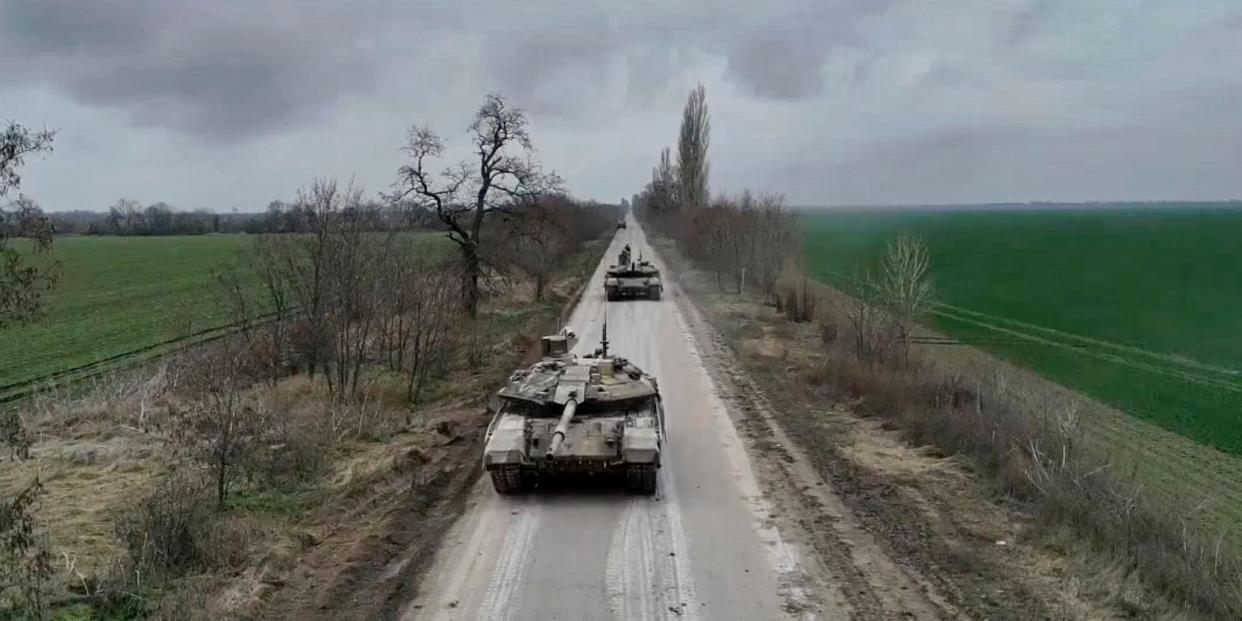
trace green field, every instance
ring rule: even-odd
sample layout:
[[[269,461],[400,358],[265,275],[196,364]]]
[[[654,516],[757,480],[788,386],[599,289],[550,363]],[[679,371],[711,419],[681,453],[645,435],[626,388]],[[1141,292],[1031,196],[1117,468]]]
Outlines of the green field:
[[[1129,209],[893,209],[808,211],[802,215],[808,264],[816,277],[845,289],[856,266],[875,259],[887,239],[901,231],[921,235],[930,249],[940,302],[931,321],[941,331],[1033,369],[1047,377],[1194,440],[1234,454],[1242,454],[1242,262],[1242,210],[1210,205],[1182,205],[1163,207],[1139,206]]]
[[[109,360],[128,360],[159,352],[160,343],[227,326],[229,318],[211,270],[231,264],[253,243],[248,235],[207,235],[203,236],[136,237],[68,237],[57,239],[51,256],[62,263],[63,273],[52,295],[47,315],[34,325],[10,329],[0,333],[0,397],[15,384]]]

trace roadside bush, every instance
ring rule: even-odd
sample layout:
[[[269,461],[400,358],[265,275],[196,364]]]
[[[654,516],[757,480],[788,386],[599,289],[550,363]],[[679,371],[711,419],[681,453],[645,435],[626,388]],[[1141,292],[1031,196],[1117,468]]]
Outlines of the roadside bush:
[[[0,619],[45,619],[48,608],[48,584],[52,574],[50,546],[34,514],[34,509],[43,492],[42,484],[37,478],[12,498],[0,498]]]
[[[96,613],[107,619],[208,619],[206,593],[200,583],[210,579],[209,571],[234,570],[248,563],[248,553],[254,540],[261,536],[246,520],[231,519],[213,509],[213,492],[211,483],[198,473],[185,470],[173,470],[157,481],[155,485],[116,518],[116,532],[122,551],[97,586],[89,587],[86,593]]]
[[[816,317],[816,309],[820,305],[820,301],[810,282],[809,278],[798,264],[792,260],[787,260],[781,276],[776,283],[776,305],[778,310],[783,313],[788,320],[797,323],[802,323],[810,321]]]
[[[329,449],[314,439],[299,433],[274,444],[269,444],[256,451],[251,459],[250,476],[254,483],[261,487],[282,490],[293,490],[314,480],[322,472],[326,462],[325,454]]]
[[[33,443],[33,439],[16,408],[0,409],[0,446],[8,446],[10,459],[27,459],[30,455],[29,451]]]
[[[836,343],[839,335],[839,329],[838,324],[834,316],[830,313],[825,313],[821,311],[818,315],[815,321],[818,328],[818,333],[822,344],[826,346],[831,346]]]
[[[273,391],[265,403],[266,419],[259,427],[263,435],[254,445],[243,467],[249,480],[255,485],[287,491],[301,487],[318,477],[325,465],[339,432],[333,432],[316,420],[322,411],[349,406],[323,401],[313,405],[290,400],[283,392]]]
[[[126,573],[137,587],[157,587],[171,580],[207,567],[212,553],[210,546],[217,527],[216,518],[211,510],[211,495],[205,480],[189,472],[175,471],[165,476],[147,496],[141,498],[117,520],[116,533],[127,555]]]

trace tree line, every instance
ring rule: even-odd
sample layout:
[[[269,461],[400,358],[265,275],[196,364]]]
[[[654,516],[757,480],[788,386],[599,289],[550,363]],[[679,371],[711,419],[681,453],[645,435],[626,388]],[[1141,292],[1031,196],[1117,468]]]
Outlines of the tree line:
[[[54,235],[100,235],[145,236],[188,235],[282,232],[307,232],[309,225],[309,216],[298,203],[282,200],[272,200],[264,211],[252,213],[232,211],[220,213],[204,209],[180,210],[162,201],[145,206],[137,200],[121,197],[104,211],[73,210],[47,213]],[[386,204],[373,199],[365,204],[367,209],[376,213],[384,211]],[[416,225],[403,220],[384,224],[407,226]]]
[[[635,214],[657,230],[672,237],[688,256],[711,270],[720,289],[741,293],[749,287],[759,291],[771,302],[777,302],[777,283],[784,265],[801,247],[796,225],[780,194],[757,194],[747,190],[737,195],[712,195],[708,189],[710,169],[708,153],[711,125],[704,86],[700,84],[690,92],[682,116],[675,158],[669,147],[661,151],[650,181],[629,201]]]

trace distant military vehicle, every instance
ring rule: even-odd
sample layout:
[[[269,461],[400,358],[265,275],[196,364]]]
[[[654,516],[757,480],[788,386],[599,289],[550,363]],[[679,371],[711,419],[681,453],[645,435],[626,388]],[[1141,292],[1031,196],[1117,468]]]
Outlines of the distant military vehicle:
[[[626,220],[623,218],[617,222],[617,229],[626,229],[627,225]]]
[[[514,372],[505,387],[498,392],[500,404],[487,431],[483,463],[497,492],[508,495],[538,486],[542,479],[562,472],[597,475],[613,473],[624,477],[628,491],[648,495],[655,493],[663,443],[665,437],[663,407],[656,380],[622,357],[609,354],[606,327],[600,348],[587,358],[570,353],[577,337],[568,328],[553,336],[546,336],[541,340],[543,359],[534,366]]]
[[[626,298],[643,297],[655,300],[660,299],[662,291],[662,280],[658,268],[639,257],[638,261],[632,261],[630,246],[626,245],[620,254],[617,263],[607,269],[604,282],[606,298],[611,301]]]

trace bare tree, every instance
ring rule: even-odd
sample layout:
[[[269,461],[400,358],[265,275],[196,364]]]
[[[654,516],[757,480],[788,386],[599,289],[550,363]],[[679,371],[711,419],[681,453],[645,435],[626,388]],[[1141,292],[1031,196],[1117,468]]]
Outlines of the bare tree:
[[[182,374],[182,387],[190,398],[189,404],[175,415],[180,419],[174,427],[180,444],[187,447],[193,457],[207,468],[214,482],[218,510],[224,510],[228,492],[242,474],[248,450],[256,440],[260,429],[260,415],[257,405],[246,398],[245,391],[250,383],[244,348],[239,340],[226,338],[212,346],[188,350],[181,362],[186,371]]]
[[[677,165],[679,206],[684,210],[688,210],[705,207],[708,199],[708,179],[710,166],[707,155],[710,135],[710,118],[706,102],[705,87],[700,83],[689,95],[684,111],[679,135]]]
[[[678,198],[678,184],[676,171],[672,162],[669,147],[661,149],[659,164],[652,171],[652,180],[648,188],[647,206],[656,216],[669,216],[677,212]]]
[[[534,198],[546,191],[559,188],[560,180],[555,174],[545,174],[534,158],[534,147],[528,132],[528,123],[523,110],[508,105],[500,94],[491,94],[486,97],[470,126],[475,162],[465,161],[438,174],[429,169],[431,161],[444,155],[444,142],[428,127],[412,127],[405,150],[412,161],[399,169],[395,193],[388,198],[393,201],[411,201],[416,208],[434,213],[438,220],[449,229],[449,236],[458,246],[462,262],[462,287],[465,310],[471,318],[477,316],[480,299],[480,280],[484,254],[480,246],[485,222],[490,214],[508,211],[513,201]]]
[[[905,234],[889,241],[876,271],[860,268],[856,269],[853,295],[845,314],[854,333],[856,355],[860,360],[905,366],[909,364],[910,341],[914,327],[927,313],[934,301],[934,286],[930,271],[930,260],[926,247],[920,239]]]
[[[783,199],[777,195],[756,196],[745,190],[738,198],[724,196],[713,199],[707,207],[685,214],[685,222],[696,231],[693,236],[682,236],[681,242],[689,256],[703,262],[714,271],[718,286],[722,291],[729,289],[741,294],[748,278],[761,290],[770,302],[777,302],[777,282],[787,259],[799,251],[796,225],[783,207]]]
[[[0,135],[0,196],[5,196],[11,190],[18,189],[21,184],[20,170],[27,155],[50,152],[56,132],[51,130],[33,131],[11,121]]]
[[[694,230],[694,235],[683,235],[683,242],[691,256],[702,260],[713,270],[718,288],[724,291],[726,278],[731,276],[736,269],[734,252],[740,249],[740,242],[735,224],[740,207],[730,199],[722,197],[703,207],[683,214],[683,220],[687,227]]]
[[[268,333],[270,382],[274,384],[279,377],[286,358],[287,323],[292,319],[293,289],[282,272],[280,258],[278,253],[279,243],[276,239],[277,234],[267,233],[254,238],[248,263],[253,274],[259,283],[272,318],[268,323]]]
[[[121,198],[108,208],[107,222],[109,225],[112,233],[117,234],[131,235],[139,233],[144,226],[144,216],[140,202],[132,199]]]
[[[323,360],[325,350],[329,343],[328,324],[327,275],[332,260],[330,239],[337,215],[350,205],[361,203],[361,190],[350,185],[340,189],[335,180],[317,179],[307,188],[299,190],[296,202],[302,215],[302,221],[306,234],[294,236],[274,236],[266,239],[279,263],[281,271],[302,318],[297,335],[297,346],[304,357],[309,374],[313,377]]]
[[[10,498],[0,499],[0,619],[46,619],[48,614],[47,587],[52,574],[52,559],[46,535],[40,527],[35,515],[37,502],[44,492],[42,482],[36,477],[30,484]]]
[[[888,360],[890,356],[892,339],[891,323],[887,314],[884,310],[882,295],[872,274],[864,269],[858,268],[854,276],[855,289],[851,298],[847,304],[845,315],[853,333],[855,354],[859,361],[874,362]]]
[[[534,296],[536,301],[542,301],[547,281],[559,259],[567,255],[572,248],[569,229],[570,219],[568,199],[560,196],[551,196],[522,206],[517,212],[519,216],[506,231],[504,243],[501,244],[504,262],[515,267],[534,281]]]
[[[378,204],[363,202],[362,191],[351,183],[342,187],[334,180],[320,179],[299,192],[295,206],[300,234],[266,233],[256,237],[253,247],[241,257],[247,273],[224,278],[225,290],[254,355],[259,353],[269,378],[275,382],[289,361],[299,360],[313,377],[321,371],[329,391],[340,401],[352,401],[358,396],[366,365],[379,342],[382,352],[401,351],[391,344],[396,332],[405,333],[404,326],[391,327],[385,318],[390,314],[403,315],[402,301],[394,305],[390,292],[400,289],[400,283],[394,280],[394,255],[398,253],[393,223]],[[281,208],[277,208],[272,224],[279,224]]]
[[[38,317],[44,309],[46,295],[54,285],[59,276],[59,262],[51,261],[40,264],[31,262],[29,257],[10,244],[10,237],[30,237],[34,253],[47,253],[53,245],[53,232],[49,220],[38,206],[28,197],[22,196],[11,204],[8,209],[0,209],[0,329],[30,321]]]
[[[357,398],[364,364],[369,346],[379,324],[382,311],[383,289],[386,282],[383,271],[392,250],[393,234],[374,231],[366,209],[354,206],[338,214],[336,231],[329,239],[331,260],[326,264],[327,310],[325,317],[330,343],[328,358],[332,373],[328,375],[329,389],[345,401]]]
[[[21,253],[10,245],[10,237],[28,237],[32,239],[34,252],[47,252],[53,244],[53,232],[50,221],[32,200],[21,195],[8,208],[0,208],[0,329],[32,320],[42,312],[46,294],[52,287],[59,273],[59,263],[52,262],[42,265],[34,265]],[[47,130],[33,132],[15,123],[9,123],[0,136],[0,197],[6,196],[9,191],[21,188],[21,168],[27,155],[50,152],[55,132]]]
[[[418,269],[416,275],[408,282],[408,290],[412,297],[409,309],[409,320],[412,327],[405,342],[405,357],[408,362],[407,400],[414,403],[419,401],[422,391],[433,371],[447,360],[452,352],[454,317],[452,310],[456,296],[448,281],[453,277],[452,270],[441,262]]]
[[[888,243],[885,253],[881,261],[879,278],[874,287],[879,293],[884,308],[891,318],[900,347],[901,363],[909,363],[909,342],[914,326],[929,310],[934,300],[934,285],[930,270],[930,257],[926,246],[920,238],[908,235],[900,235]]]
[[[796,224],[789,213],[784,209],[782,196],[776,195],[764,195],[757,200],[757,216],[752,235],[752,254],[749,264],[755,275],[755,281],[762,291],[767,301],[774,304],[777,293],[776,287],[780,272],[787,258],[801,252],[801,245]]]
[[[423,251],[409,256],[402,253],[393,253],[385,270],[386,277],[384,315],[380,323],[380,337],[390,370],[407,374],[407,399],[416,402],[431,371],[451,354],[452,329],[459,304],[457,298],[459,277],[455,272],[457,262],[434,252]]]

